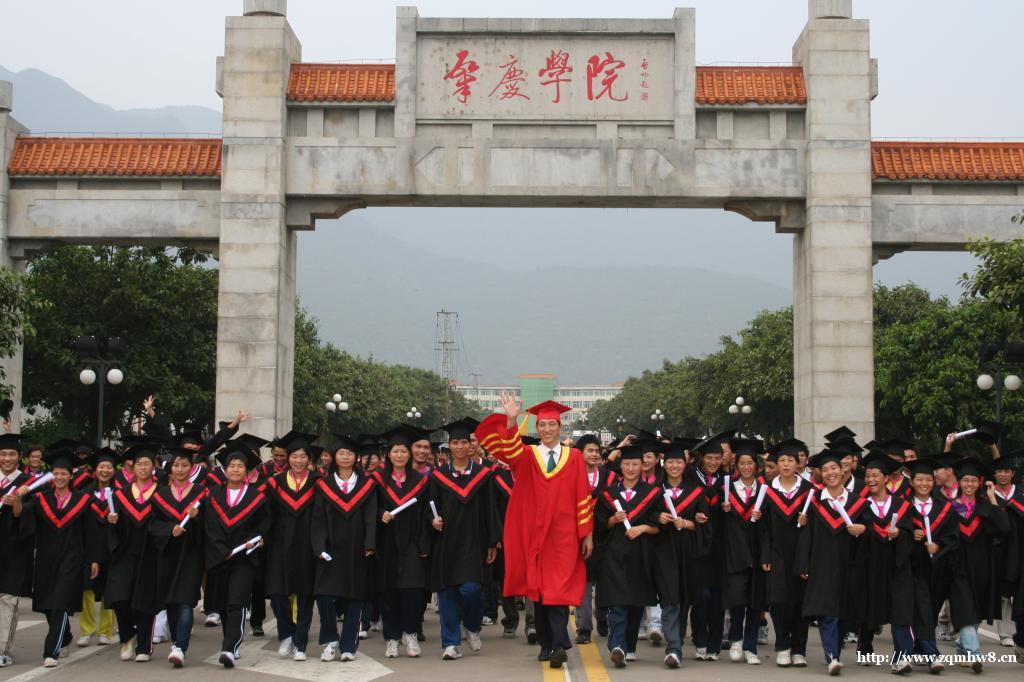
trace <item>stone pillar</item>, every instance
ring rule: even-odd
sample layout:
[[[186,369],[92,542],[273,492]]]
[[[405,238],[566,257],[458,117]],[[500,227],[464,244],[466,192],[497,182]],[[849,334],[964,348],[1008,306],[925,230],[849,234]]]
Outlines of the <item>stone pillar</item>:
[[[793,49],[794,61],[802,65],[808,93],[806,117],[807,161],[806,224],[794,237],[794,387],[796,435],[818,449],[825,433],[842,424],[850,425],[862,443],[874,437],[874,396],[870,139],[871,73],[868,22],[850,18],[851,0],[810,0],[808,23]]]
[[[296,235],[286,226],[285,170],[285,142],[287,127],[286,91],[291,63],[300,60],[301,47],[285,17],[285,0],[245,0],[243,17],[227,17],[222,73],[223,103],[223,160],[222,164],[216,395],[216,419],[228,420],[240,409],[249,409],[252,419],[245,430],[269,439],[291,428],[294,360],[295,271]]]
[[[9,192],[10,186],[7,170],[17,136],[29,132],[15,120],[10,113],[13,108],[13,84],[9,81],[0,81],[0,268],[24,271],[25,262],[12,260],[8,242],[9,206]],[[19,346],[11,357],[0,358],[0,366],[4,371],[4,378],[2,382],[13,386],[13,392],[9,397],[15,402],[11,417],[15,432],[20,431],[20,418],[23,372],[23,348]]]

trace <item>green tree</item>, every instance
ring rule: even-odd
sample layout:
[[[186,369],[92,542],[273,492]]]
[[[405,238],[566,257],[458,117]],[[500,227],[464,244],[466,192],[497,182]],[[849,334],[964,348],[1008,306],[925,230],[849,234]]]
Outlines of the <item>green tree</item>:
[[[31,316],[43,309],[43,304],[34,297],[26,285],[25,276],[10,270],[0,268],[0,359],[11,357],[26,338],[31,338],[33,331]],[[0,363],[0,398],[10,395],[11,387],[5,383],[7,377],[4,366]]]
[[[69,346],[74,337],[91,335],[101,339],[123,337],[130,351],[120,366],[125,375],[122,385],[105,387],[104,431],[125,425],[131,414],[138,414],[143,398],[155,391],[163,417],[175,422],[212,419],[215,381],[217,270],[209,266],[207,256],[189,249],[63,246],[32,261],[27,277],[28,292],[44,304],[29,319],[35,331],[25,344],[24,403],[29,406],[41,406],[87,434],[95,432],[98,394],[96,385],[82,386],[77,377],[84,365]]]
[[[979,261],[979,265],[973,273],[961,276],[961,283],[965,290],[964,299],[981,299],[1014,315],[1020,332],[1019,325],[1024,324],[1024,238],[1005,242],[995,242],[988,238],[968,244],[968,249]],[[1024,213],[1013,217],[1015,223],[1024,225]]]

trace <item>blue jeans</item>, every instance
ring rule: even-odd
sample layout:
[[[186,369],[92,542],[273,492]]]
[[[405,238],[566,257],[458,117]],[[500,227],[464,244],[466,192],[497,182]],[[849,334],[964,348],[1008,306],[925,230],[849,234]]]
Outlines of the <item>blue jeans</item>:
[[[477,633],[481,630],[482,614],[482,591],[480,583],[470,582],[458,585],[445,587],[438,592],[438,598],[442,643],[442,647],[457,646],[461,645],[461,638],[459,610],[460,602],[462,606],[462,622],[468,631]]]
[[[665,655],[673,653],[682,658],[683,639],[687,613],[689,609],[688,605],[673,604],[669,605],[662,605],[662,626],[666,642]]]
[[[585,585],[581,603],[575,610],[576,633],[585,632],[590,633],[593,629],[593,600],[595,583],[587,581]]]
[[[975,656],[981,656],[980,643],[978,638],[977,625],[965,625],[960,629],[959,636],[955,643],[957,654],[969,653]]]
[[[312,620],[312,613],[314,602],[314,597],[307,595],[296,595],[297,602],[296,621],[292,617],[292,608],[289,596],[283,595],[272,595],[271,600],[271,606],[277,620],[278,640],[282,641],[287,638],[291,637],[293,645],[296,651],[305,652]]]
[[[742,649],[757,654],[757,640],[761,614],[747,606],[737,606],[730,609],[730,629],[728,638],[730,642],[742,641]]]
[[[839,631],[839,623],[838,618],[827,616],[819,616],[817,619],[822,648],[824,651],[826,664],[839,659],[841,651],[841,637]]]
[[[172,640],[174,646],[180,649],[184,652],[188,650],[194,617],[193,606],[189,604],[168,604],[167,609],[168,624]]]
[[[719,587],[705,587],[694,604],[690,614],[694,645],[698,648],[706,649],[717,654],[721,646],[724,622],[724,613],[721,601],[721,591]]]
[[[610,652],[617,647],[627,653],[634,653],[636,649],[640,624],[644,614],[644,608],[636,606],[610,606],[608,610],[608,625],[609,631],[607,641],[607,647]]]
[[[324,645],[334,642],[339,642],[340,653],[350,653],[355,654],[358,647],[358,634],[360,626],[360,616],[364,606],[364,602],[357,600],[336,599],[332,597],[317,597],[316,602],[320,623],[319,644]],[[340,637],[337,626],[337,617],[339,605],[345,615]]]

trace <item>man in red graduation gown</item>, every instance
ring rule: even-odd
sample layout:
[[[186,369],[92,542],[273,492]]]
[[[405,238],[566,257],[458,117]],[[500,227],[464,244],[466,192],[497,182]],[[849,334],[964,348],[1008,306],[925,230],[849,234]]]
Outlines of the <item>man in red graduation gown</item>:
[[[502,393],[501,400],[505,414],[490,415],[474,431],[480,443],[492,455],[512,467],[516,483],[509,500],[503,536],[505,559],[504,595],[525,595],[534,602],[538,644],[542,647],[538,660],[548,660],[551,668],[559,668],[567,659],[566,650],[572,647],[568,633],[568,607],[579,603],[586,581],[585,559],[592,553],[593,506],[583,457],[579,450],[560,445],[561,414],[572,408],[548,400],[527,410],[536,417],[540,445],[524,446],[515,422],[523,407],[510,393]]]

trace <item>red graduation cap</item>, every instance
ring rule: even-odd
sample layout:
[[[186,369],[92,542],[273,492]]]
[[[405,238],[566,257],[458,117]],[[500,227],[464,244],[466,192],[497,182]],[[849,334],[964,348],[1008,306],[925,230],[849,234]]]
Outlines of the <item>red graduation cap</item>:
[[[550,400],[548,400],[531,407],[526,411],[530,414],[534,415],[538,420],[551,419],[560,420],[560,415],[573,409],[569,406]]]

